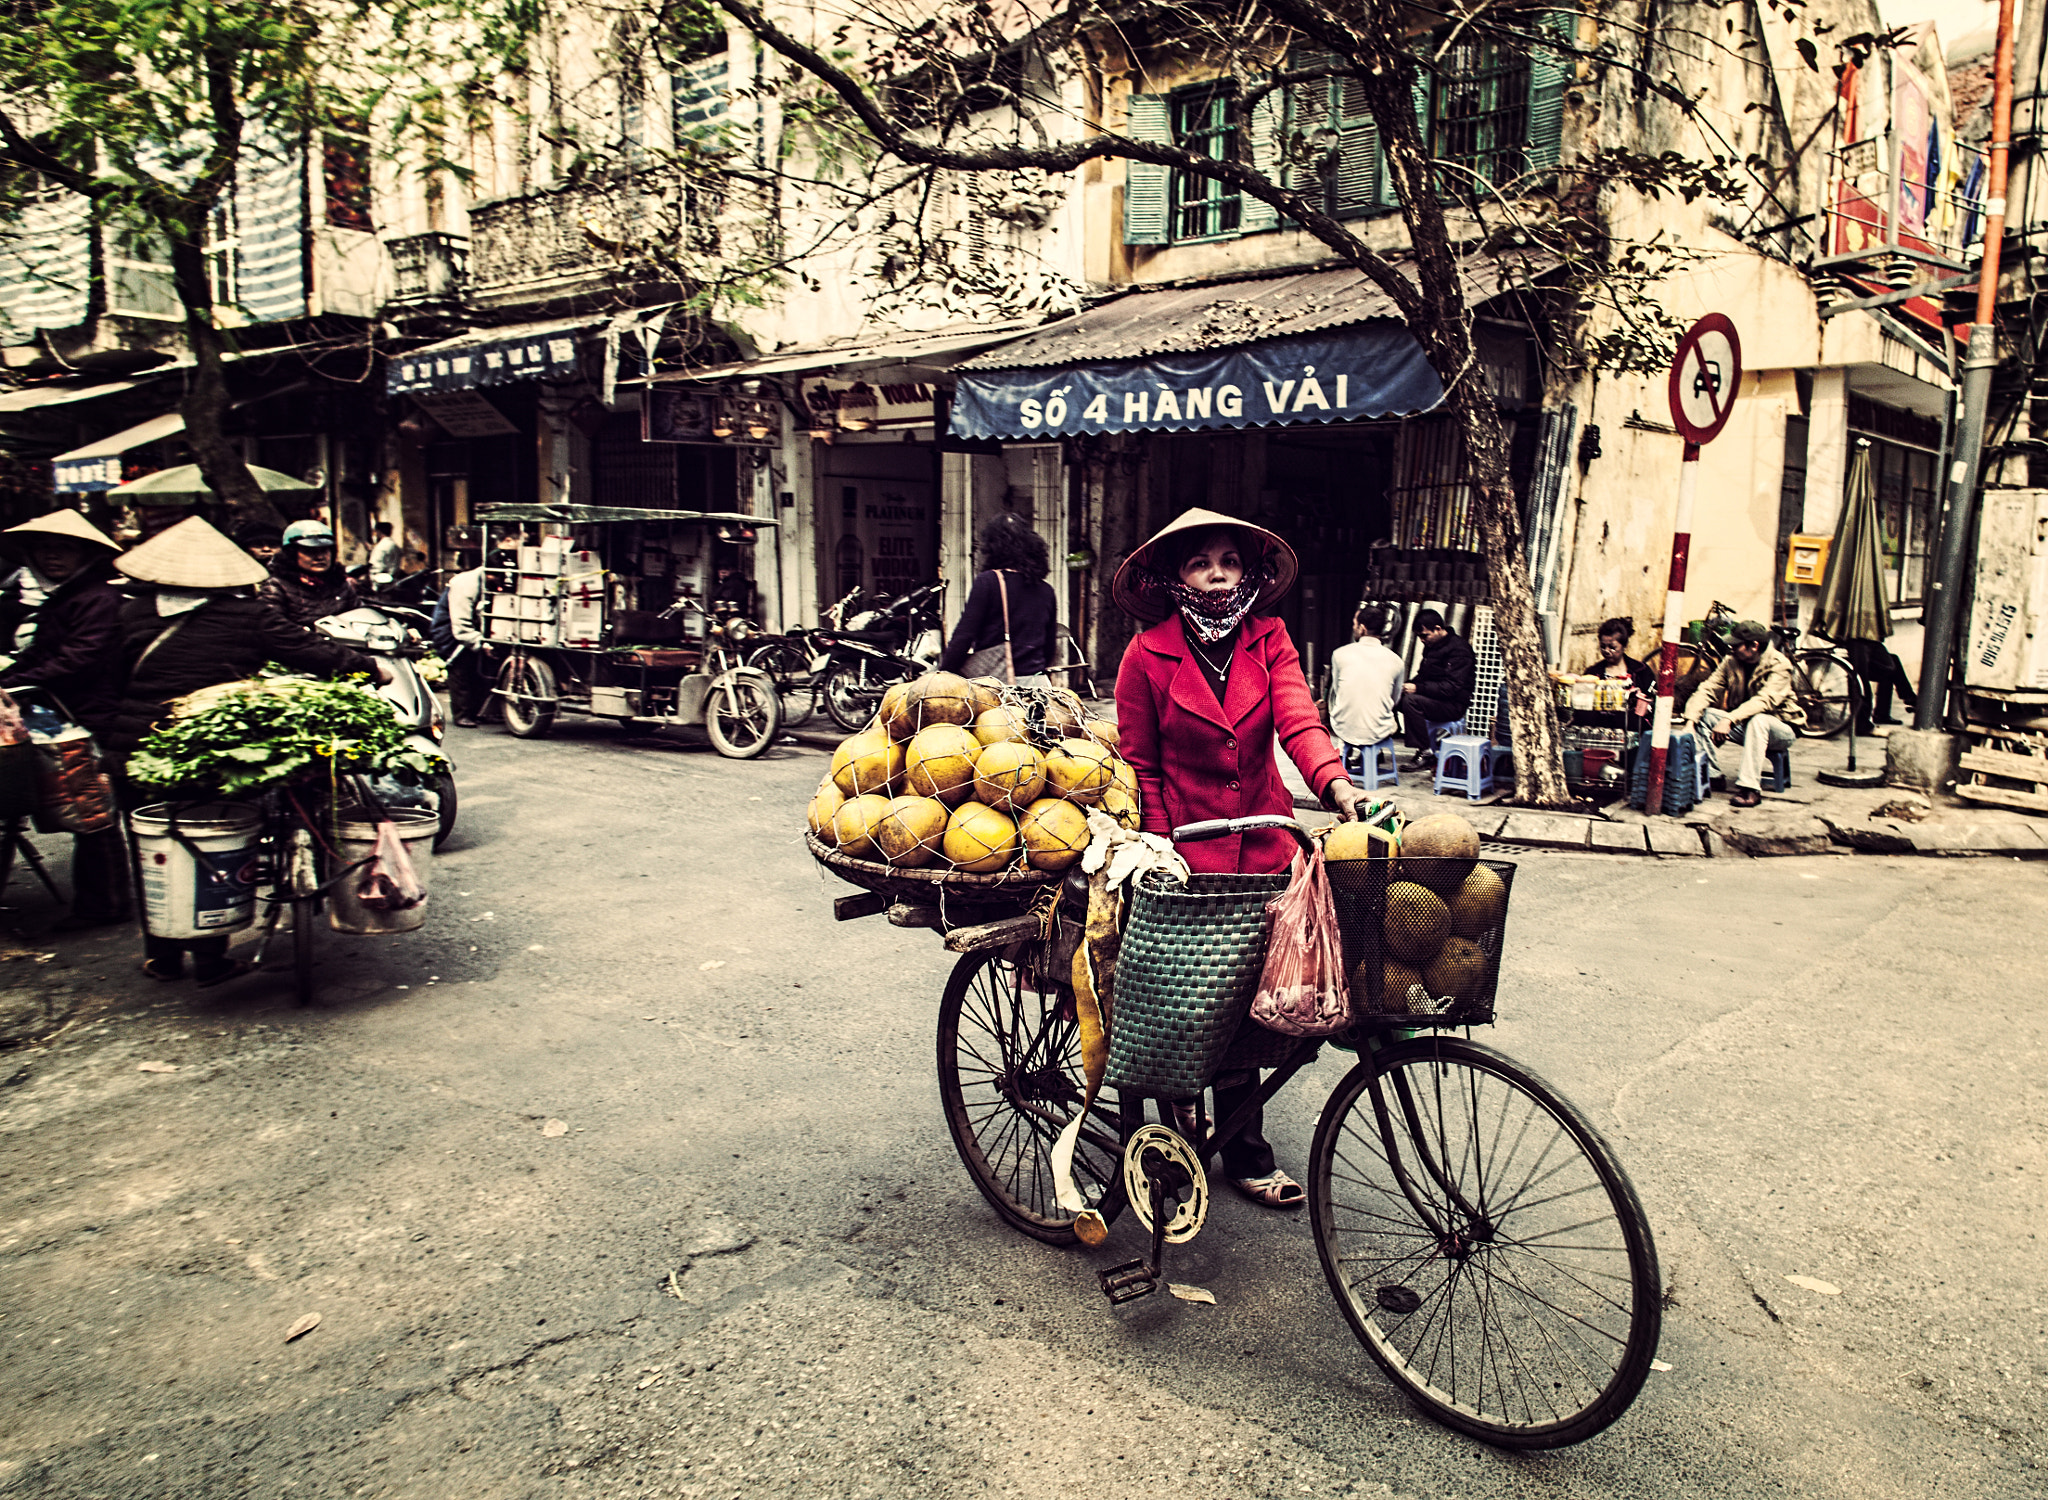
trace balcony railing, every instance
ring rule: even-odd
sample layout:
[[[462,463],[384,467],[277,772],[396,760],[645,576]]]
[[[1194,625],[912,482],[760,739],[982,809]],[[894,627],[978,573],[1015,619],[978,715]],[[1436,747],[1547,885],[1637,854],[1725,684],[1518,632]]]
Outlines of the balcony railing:
[[[654,270],[665,255],[716,249],[715,210],[679,173],[667,170],[632,174],[499,200],[471,209],[471,290],[480,293],[496,293],[595,276]]]
[[[457,301],[468,275],[469,239],[439,231],[390,240],[385,245],[393,270],[393,288],[390,300],[394,305]]]
[[[1942,139],[1952,160],[1936,160],[1922,132],[1889,131],[1832,152],[1823,210],[1824,238],[1812,267],[1830,293],[1848,299],[1823,308],[1823,314],[1928,295],[1938,302],[1943,288],[1967,281],[1980,254],[1986,207],[1982,152]]]

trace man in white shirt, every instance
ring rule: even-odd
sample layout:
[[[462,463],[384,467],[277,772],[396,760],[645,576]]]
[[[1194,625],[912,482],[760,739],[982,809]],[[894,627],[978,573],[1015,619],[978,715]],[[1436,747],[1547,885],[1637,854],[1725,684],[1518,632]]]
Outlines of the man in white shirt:
[[[435,645],[449,663],[449,689],[452,711],[458,727],[475,727],[493,679],[485,623],[484,569],[479,565],[454,575],[436,610],[434,625]]]
[[[378,521],[372,529],[377,538],[371,549],[368,561],[369,584],[372,591],[381,592],[389,588],[395,580],[401,566],[402,548],[393,537],[393,527],[389,521]]]
[[[1399,707],[1405,671],[1401,657],[1380,640],[1387,626],[1387,614],[1383,607],[1365,604],[1355,615],[1354,641],[1331,654],[1330,722],[1347,770],[1359,780],[1363,754],[1400,731]]]

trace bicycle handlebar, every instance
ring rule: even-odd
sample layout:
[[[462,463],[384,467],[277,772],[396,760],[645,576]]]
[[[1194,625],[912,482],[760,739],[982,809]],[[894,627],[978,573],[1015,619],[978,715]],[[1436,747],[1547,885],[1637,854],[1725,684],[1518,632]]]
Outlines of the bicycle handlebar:
[[[1175,827],[1171,836],[1174,842],[1197,842],[1268,829],[1283,829],[1293,834],[1305,852],[1311,852],[1315,845],[1307,828],[1294,818],[1283,815],[1256,815],[1243,818],[1208,820]]]

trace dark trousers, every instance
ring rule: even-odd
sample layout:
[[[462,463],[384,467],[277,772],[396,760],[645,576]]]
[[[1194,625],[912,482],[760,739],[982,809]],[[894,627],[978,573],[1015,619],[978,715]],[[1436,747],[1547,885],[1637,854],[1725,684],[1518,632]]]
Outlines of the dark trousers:
[[[99,833],[74,835],[72,869],[72,914],[82,920],[112,922],[127,918],[129,907],[129,858],[122,829],[119,824]]]
[[[1275,1159],[1271,1146],[1263,1135],[1263,1107],[1256,1104],[1243,1126],[1222,1144],[1220,1153],[1225,1176],[1232,1179],[1261,1178],[1275,1171]],[[1212,1083],[1215,1125],[1227,1122],[1240,1106],[1255,1099],[1260,1081],[1258,1070],[1253,1069],[1221,1073]]]
[[[1452,722],[1465,717],[1470,703],[1432,697],[1418,693],[1404,695],[1401,701],[1401,712],[1405,730],[1404,743],[1412,749],[1431,751],[1434,747],[1428,736],[1427,724]]]
[[[1859,706],[1858,733],[1866,733],[1873,727],[1873,720],[1881,721],[1891,719],[1894,692],[1909,710],[1915,705],[1915,685],[1909,681],[1897,656],[1879,642],[1859,639],[1846,642],[1843,648],[1868,689],[1869,698]]]
[[[479,719],[492,702],[488,694],[494,682],[493,662],[478,648],[473,646],[463,650],[459,658],[449,668],[448,685],[452,715],[456,719]]]

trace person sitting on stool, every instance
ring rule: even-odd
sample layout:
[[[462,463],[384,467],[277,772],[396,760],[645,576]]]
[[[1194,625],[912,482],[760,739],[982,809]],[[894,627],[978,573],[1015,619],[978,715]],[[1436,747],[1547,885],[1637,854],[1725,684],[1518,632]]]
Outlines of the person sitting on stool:
[[[1731,627],[1731,651],[1689,697],[1684,716],[1687,723],[1705,727],[1712,745],[1701,747],[1713,762],[1716,772],[1725,775],[1717,748],[1733,739],[1743,748],[1730,802],[1737,807],[1755,807],[1761,800],[1761,774],[1770,756],[1789,749],[1806,717],[1794,693],[1791,661],[1770,642],[1768,629],[1760,622],[1744,620]]]
[[[1347,770],[1352,770],[1357,751],[1370,755],[1377,744],[1392,737],[1399,727],[1397,707],[1401,699],[1405,666],[1400,656],[1383,644],[1388,612],[1379,605],[1362,605],[1355,614],[1353,642],[1338,648],[1330,658],[1329,721],[1341,748]]]
[[[1425,609],[1415,616],[1415,631],[1426,645],[1414,679],[1402,687],[1402,716],[1406,731],[1406,744],[1417,751],[1416,768],[1434,761],[1434,748],[1427,725],[1458,721],[1467,715],[1475,682],[1476,664],[1471,645],[1449,631],[1440,612]]]

